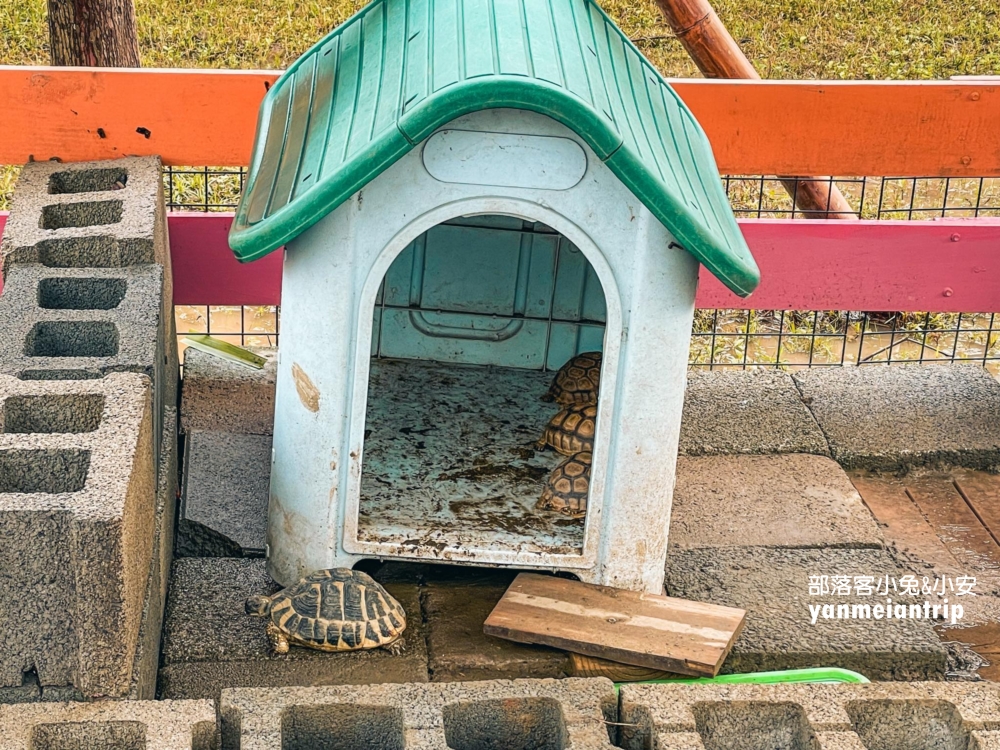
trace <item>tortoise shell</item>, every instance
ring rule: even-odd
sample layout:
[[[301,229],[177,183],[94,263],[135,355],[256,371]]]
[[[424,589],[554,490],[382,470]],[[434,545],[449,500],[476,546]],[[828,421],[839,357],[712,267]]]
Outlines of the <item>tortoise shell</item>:
[[[350,651],[387,646],[400,637],[406,626],[406,617],[403,608],[386,590],[366,573],[345,568],[315,571],[293,585],[270,596],[269,622],[292,643],[326,651]]]
[[[568,456],[585,451],[592,451],[596,425],[597,404],[573,404],[562,409],[550,421],[537,445],[537,449],[544,450],[548,445],[560,453]]]
[[[536,508],[542,510],[554,510],[575,517],[583,517],[586,513],[592,458],[591,452],[585,451],[573,455],[562,461],[552,472],[548,478]]]
[[[543,400],[556,402],[563,405],[595,403],[598,397],[602,352],[586,352],[573,357],[558,370],[547,393],[543,396]]]

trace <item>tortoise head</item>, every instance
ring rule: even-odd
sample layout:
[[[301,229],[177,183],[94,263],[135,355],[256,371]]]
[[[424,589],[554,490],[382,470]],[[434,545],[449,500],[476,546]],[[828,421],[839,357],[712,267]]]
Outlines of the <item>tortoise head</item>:
[[[266,617],[270,613],[271,601],[270,597],[259,595],[255,595],[248,598],[245,603],[245,610],[248,615]]]

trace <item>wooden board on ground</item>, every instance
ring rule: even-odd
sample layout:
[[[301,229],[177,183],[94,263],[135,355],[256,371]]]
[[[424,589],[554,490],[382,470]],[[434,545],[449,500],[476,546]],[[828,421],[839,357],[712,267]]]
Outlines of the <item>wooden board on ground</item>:
[[[616,662],[693,676],[716,676],[745,622],[744,610],[656,595],[621,590],[538,574],[522,573],[513,582],[486,621],[483,629],[486,634],[520,642],[545,645]]]

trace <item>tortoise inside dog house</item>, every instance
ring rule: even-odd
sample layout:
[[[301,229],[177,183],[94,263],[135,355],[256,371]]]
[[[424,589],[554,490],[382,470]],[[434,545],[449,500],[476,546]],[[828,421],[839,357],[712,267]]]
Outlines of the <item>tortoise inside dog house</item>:
[[[284,245],[282,308],[267,545],[270,574],[284,585],[315,569],[352,565],[362,558],[397,558],[566,571],[586,581],[636,590],[662,591],[675,463],[699,261],[737,294],[747,296],[759,282],[758,270],[731,213],[707,139],[676,93],[591,0],[375,0],[308,51],[270,88],[261,107],[254,155],[229,242],[240,261],[252,261]],[[586,515],[582,519],[535,508],[546,479],[564,456],[533,447],[558,406],[542,400],[557,369],[576,354],[602,349],[601,383]]]

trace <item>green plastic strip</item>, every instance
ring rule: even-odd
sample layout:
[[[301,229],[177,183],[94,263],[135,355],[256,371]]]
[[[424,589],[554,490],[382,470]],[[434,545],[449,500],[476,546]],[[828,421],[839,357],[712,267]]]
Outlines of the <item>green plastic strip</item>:
[[[623,684],[631,685],[646,684],[778,684],[801,683],[848,683],[857,684],[870,682],[863,674],[840,668],[805,668],[791,670],[722,675],[712,678],[691,678],[663,679],[615,684],[616,690]]]
[[[194,348],[222,359],[256,369],[262,369],[268,360],[248,350],[214,338],[208,335],[192,335],[184,337],[183,342]]]

